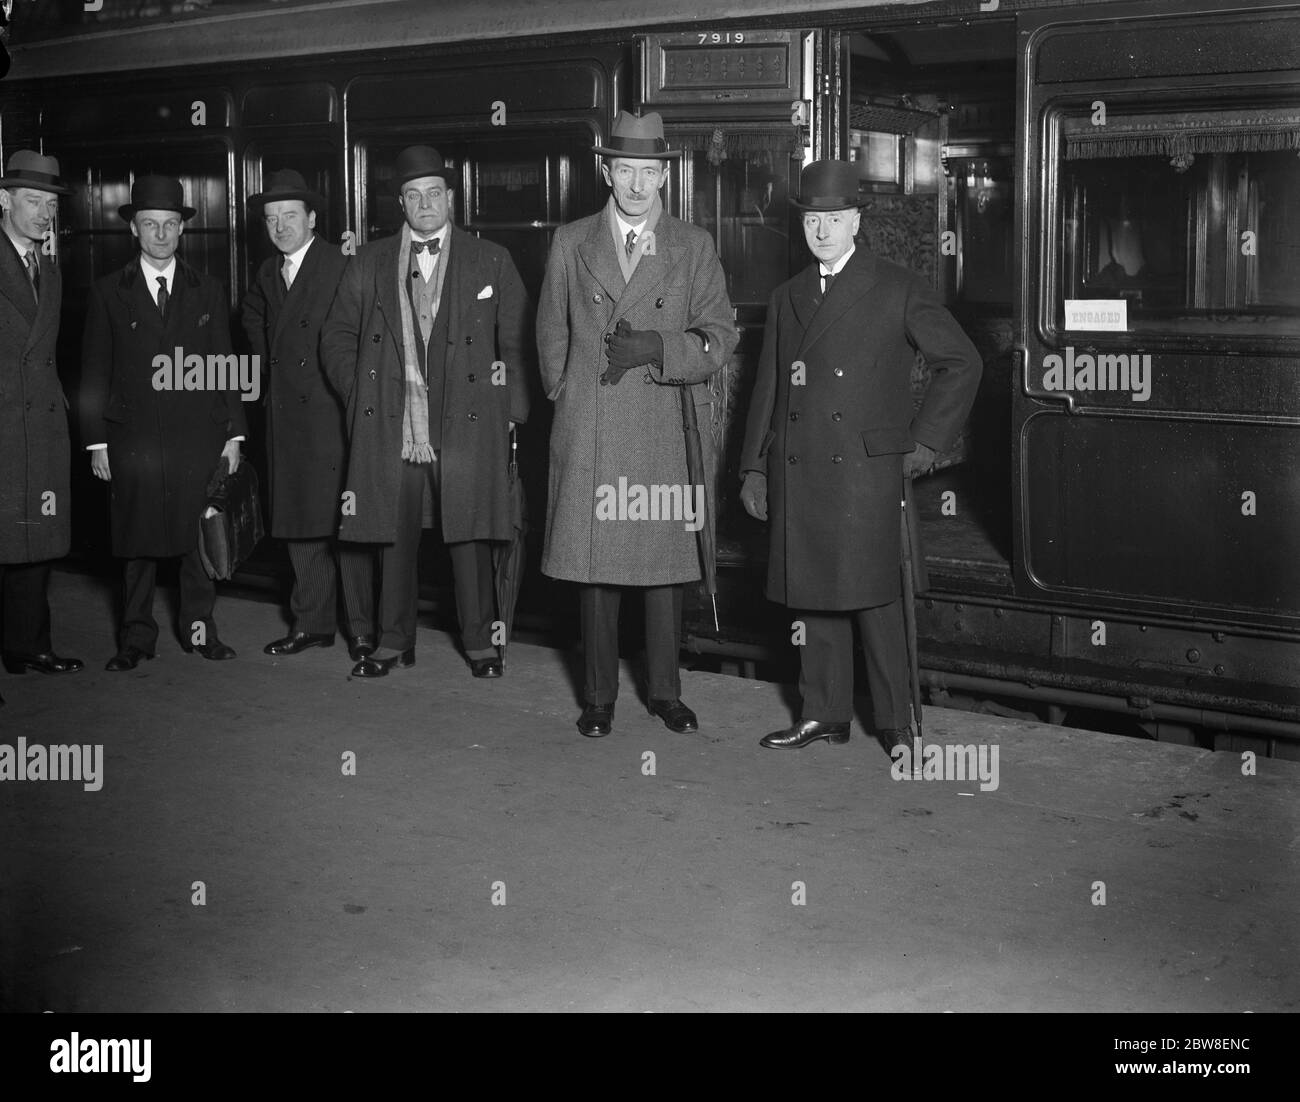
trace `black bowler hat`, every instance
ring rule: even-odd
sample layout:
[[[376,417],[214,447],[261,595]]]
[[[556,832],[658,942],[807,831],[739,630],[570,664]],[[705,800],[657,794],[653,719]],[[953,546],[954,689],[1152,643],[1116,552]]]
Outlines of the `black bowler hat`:
[[[395,164],[394,178],[396,191],[400,195],[406,183],[412,180],[428,176],[440,176],[449,187],[451,183],[451,169],[449,165],[445,165],[442,157],[436,149],[426,146],[412,146],[403,150],[398,154]]]
[[[852,163],[836,160],[818,160],[802,169],[798,197],[790,200],[793,205],[803,210],[823,212],[859,208],[862,203],[859,194],[859,178],[856,166]]]
[[[620,111],[612,129],[608,146],[595,146],[596,153],[612,157],[651,159],[668,159],[682,156],[681,150],[670,150],[664,137],[663,119],[659,113],[653,112],[642,117],[637,117],[625,111]]]
[[[263,206],[269,202],[299,200],[305,203],[312,211],[322,211],[326,204],[324,198],[319,193],[309,190],[302,175],[294,170],[286,169],[273,172],[265,190],[249,197],[248,201],[251,206]]]
[[[168,210],[178,212],[186,221],[195,215],[196,209],[185,205],[183,189],[179,180],[155,175],[138,177],[131,190],[131,202],[119,208],[118,214],[125,222],[130,222],[138,210]]]
[[[57,159],[29,150],[17,150],[11,155],[7,168],[0,177],[0,187],[25,188],[63,195],[70,195],[73,191],[59,176],[59,167]]]

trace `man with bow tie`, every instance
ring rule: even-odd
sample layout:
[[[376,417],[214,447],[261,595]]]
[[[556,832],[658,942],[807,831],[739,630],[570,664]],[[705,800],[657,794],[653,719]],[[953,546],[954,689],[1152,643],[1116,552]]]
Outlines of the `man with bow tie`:
[[[269,238],[277,252],[262,263],[246,295],[241,312],[244,330],[268,377],[266,420],[270,529],[273,537],[285,540],[294,577],[290,598],[291,634],[268,644],[263,651],[274,656],[295,655],[308,648],[333,646],[338,621],[337,588],[342,583],[350,655],[355,663],[375,649],[372,554],[356,544],[337,542],[346,458],[346,430],[342,403],[327,382],[320,358],[320,334],[348,261],[342,250],[317,237],[317,220],[325,214],[325,200],[293,169],[274,172],[265,190],[249,198],[250,207],[260,211]]]
[[[176,255],[185,224],[197,211],[184,203],[183,186],[178,179],[149,175],[136,178],[129,203],[118,209],[141,251],[124,269],[99,279],[91,288],[83,343],[81,428],[95,477],[109,483],[112,548],[124,563],[123,616],[116,655],[105,666],[111,672],[124,672],[155,656],[159,628],[153,614],[158,560],[179,558],[179,622],[182,648],[210,660],[234,659],[235,650],[219,639],[214,618],[215,584],[205,571],[199,551],[200,519],[207,505],[207,486],[222,462],[237,470],[247,423],[238,389],[178,389],[159,385],[158,357],[173,362],[178,348],[185,358],[233,357],[226,288]]]
[[[3,623],[3,663],[10,672],[67,673],[83,668],[80,659],[60,657],[52,651],[48,586],[52,561],[68,553],[71,538],[70,457],[67,404],[56,370],[55,355],[61,304],[60,272],[42,249],[55,224],[59,197],[72,191],[59,177],[58,160],[27,150],[15,151],[0,178],[0,376],[0,619]]]
[[[400,233],[363,247],[345,273],[323,331],[322,352],[326,373],[345,400],[350,444],[339,538],[378,544],[381,576],[378,648],[355,665],[353,676],[375,678],[414,664],[418,597],[418,555],[422,528],[437,525],[449,549],[462,643],[474,677],[491,678],[503,675],[491,545],[514,537],[513,489],[509,481],[510,431],[529,414],[528,375],[533,360],[531,303],[508,251],[453,226],[453,173],[436,149],[413,145],[397,155],[393,181],[405,220]]]
[[[767,748],[800,748],[814,741],[848,742],[853,705],[853,622],[861,632],[875,727],[888,746],[911,745],[909,675],[901,596],[901,496],[904,476],[925,472],[960,429],[971,407],[983,368],[977,351],[927,282],[913,272],[871,254],[855,242],[860,223],[858,169],[851,163],[827,160],[803,168],[799,198],[805,239],[816,262],[772,292],[741,458],[743,505],[753,517],[771,522],[766,596],[789,607],[805,629],[800,678],[802,717],[797,723],[760,740]],[[914,414],[909,381],[915,349],[923,355],[934,376],[919,411]]]

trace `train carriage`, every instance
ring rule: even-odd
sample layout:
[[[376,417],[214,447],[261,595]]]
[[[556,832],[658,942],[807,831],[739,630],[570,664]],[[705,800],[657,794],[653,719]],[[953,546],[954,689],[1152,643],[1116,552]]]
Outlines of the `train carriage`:
[[[380,2],[104,4],[101,9],[18,0],[11,15],[12,71],[0,86],[4,146],[46,145],[77,185],[57,236],[65,284],[62,371],[73,394],[86,289],[131,254],[131,238],[115,215],[137,173],[179,175],[198,214],[185,233],[184,256],[227,283],[235,305],[269,247],[245,204],[275,169],[293,166],[329,201],[322,228],[342,248],[394,232],[399,214],[387,187],[397,150],[416,141],[434,144],[458,166],[457,222],[508,247],[535,295],[555,228],[594,209],[602,198],[594,153],[620,108],[660,111],[672,145],[687,151],[668,184],[667,206],[714,236],[743,339],[713,387],[707,438],[721,458],[715,501],[721,630],[697,598],[688,614],[687,649],[740,670],[790,661],[788,616],[760,599],[765,533],[738,507],[738,450],[769,290],[809,261],[789,200],[802,163],[835,155],[858,165],[865,243],[932,280],[982,352],[986,373],[971,421],[934,474],[916,482],[930,584],[917,603],[924,679],[934,694],[980,693],[1032,702],[1057,719],[1076,706],[1124,716],[1156,737],[1300,753],[1300,63],[1300,5],[1282,2],[955,0],[844,4],[763,1],[637,6],[606,0],[502,4]],[[520,616],[565,627],[571,594],[538,574],[536,544]],[[542,416],[525,432],[523,470],[535,513],[544,503],[547,423]],[[78,491],[78,549],[89,560],[107,553],[88,472]],[[918,396],[927,379],[919,360],[912,369]],[[273,555],[249,568],[275,573]]]

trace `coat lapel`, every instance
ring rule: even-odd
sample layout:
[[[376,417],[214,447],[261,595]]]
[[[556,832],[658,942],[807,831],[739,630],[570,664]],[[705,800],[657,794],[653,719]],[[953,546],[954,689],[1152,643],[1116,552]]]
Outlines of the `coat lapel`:
[[[852,310],[856,309],[876,280],[875,261],[860,245],[853,256],[834,282],[830,291],[815,310],[806,329],[797,354],[801,357],[842,318]],[[810,270],[809,282],[815,293],[820,287],[819,267],[815,265]]]
[[[627,313],[639,302],[658,291],[683,258],[684,250],[678,239],[674,223],[662,210],[657,210],[657,216],[646,226],[646,230],[653,234],[654,252],[642,254],[624,295],[618,305],[620,315]]]
[[[37,306],[26,269],[16,250],[8,240],[7,234],[0,233],[6,240],[0,243],[0,293],[9,299],[30,324],[34,322],[37,314]],[[46,271],[42,265],[42,274]]]
[[[308,293],[309,279],[320,262],[320,245],[318,239],[313,236],[313,242],[303,257],[291,287],[285,290],[282,273],[283,255],[270,273],[271,288],[266,291],[277,296],[274,301],[276,310],[272,334],[272,343],[278,340],[287,315],[299,308]]]
[[[401,236],[400,232],[375,244],[374,288],[376,305],[386,324],[401,348],[405,347],[398,296],[398,284],[396,267],[401,245]]]
[[[42,339],[51,326],[57,326],[59,317],[61,293],[60,274],[49,258],[38,252],[41,286],[39,301],[28,342],[30,347]]]
[[[128,315],[132,327],[139,325],[154,337],[156,343],[161,342],[163,334],[163,323],[141,267],[141,262],[138,256],[123,269],[117,288],[118,297]]]
[[[453,344],[460,343],[461,323],[465,315],[477,300],[477,295],[490,281],[488,274],[483,270],[478,242],[474,236],[453,226],[449,234],[450,252],[450,268],[444,281],[443,294],[450,296],[447,303],[448,339]],[[499,294],[499,288],[493,287],[493,295]]]
[[[594,219],[588,236],[578,247],[578,255],[586,268],[612,301],[618,301],[626,286],[609,228],[608,206]],[[642,257],[643,264],[648,257]]]

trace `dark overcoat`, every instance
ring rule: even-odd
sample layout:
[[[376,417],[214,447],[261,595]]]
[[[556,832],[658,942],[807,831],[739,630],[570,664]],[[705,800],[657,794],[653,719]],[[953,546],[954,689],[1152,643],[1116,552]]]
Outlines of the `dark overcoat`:
[[[334,535],[338,528],[345,467],[346,435],[343,404],[325,377],[320,356],[320,333],[348,260],[340,250],[317,237],[305,253],[291,288],[286,291],[281,273],[282,257],[279,253],[262,263],[242,305],[241,320],[253,351],[259,356],[266,382],[265,402],[271,535],[286,539],[315,539]]]
[[[67,402],[56,371],[55,352],[61,305],[61,280],[58,268],[40,254],[41,302],[35,301],[27,272],[5,234],[0,230],[0,563],[29,563],[65,556],[71,545],[70,465]]]
[[[508,479],[509,421],[525,422],[529,411],[528,376],[533,369],[532,306],[513,262],[505,248],[452,227],[449,234],[449,264],[442,289],[449,313],[442,418],[440,518],[444,541],[509,540],[513,534],[512,489]],[[364,246],[346,269],[322,333],[321,351],[326,373],[345,401],[349,446],[345,491],[356,506],[342,511],[339,538],[361,542],[395,542],[398,494],[402,471],[402,426],[405,401],[403,338],[397,271],[401,234]],[[494,374],[505,381],[494,385]]]
[[[178,259],[165,322],[135,259],[122,270],[99,280],[91,287],[83,346],[81,415],[83,444],[107,443],[110,474],[112,553],[125,558],[179,556],[196,549],[207,486],[229,437],[248,433],[240,393],[234,389],[168,390],[154,388],[155,356],[173,358],[178,347],[185,356],[233,355],[226,291],[220,283]]]
[[[629,283],[625,280],[616,254],[608,204],[602,211],[558,229],[549,257],[538,315],[538,345],[544,389],[556,405],[550,445],[548,512],[542,568],[549,576],[583,583],[657,586],[701,578],[697,537],[680,517],[641,519],[629,509],[621,516],[597,515],[597,503],[619,487],[686,487],[689,483],[680,401],[683,384],[696,405],[698,424],[708,426],[711,395],[705,381],[727,362],[738,340],[723,271],[711,237],[699,228],[662,213],[654,230],[654,251],[641,257]],[[656,330],[663,339],[664,362],[660,370],[630,370],[617,385],[601,385],[600,376],[608,367],[605,339],[625,317],[633,330]],[[706,486],[713,485],[714,449],[705,442]]]
[[[920,442],[939,452],[950,443],[969,413],[983,366],[975,348],[926,281],[910,270],[871,255],[859,245],[822,301],[818,264],[809,267],[772,293],[740,467],[767,472],[770,549],[766,591],[768,598],[799,610],[849,610],[889,603],[900,591],[902,458]],[[924,356],[934,374],[920,409],[914,414],[909,385],[915,348]]]

